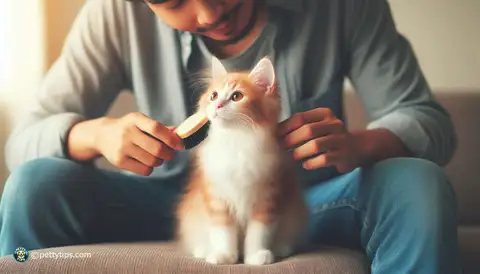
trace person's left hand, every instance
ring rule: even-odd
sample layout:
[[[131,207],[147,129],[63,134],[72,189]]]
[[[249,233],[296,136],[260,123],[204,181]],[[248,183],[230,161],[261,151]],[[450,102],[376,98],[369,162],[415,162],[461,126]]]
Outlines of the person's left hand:
[[[324,108],[318,108],[312,110],[295,114],[291,117],[279,124],[279,133],[282,138],[286,148],[298,147],[293,150],[293,156],[295,160],[302,160],[304,169],[311,170],[329,166],[335,166],[339,172],[344,173],[351,171],[360,165],[362,156],[354,136],[346,130],[342,121],[337,118],[330,109]]]

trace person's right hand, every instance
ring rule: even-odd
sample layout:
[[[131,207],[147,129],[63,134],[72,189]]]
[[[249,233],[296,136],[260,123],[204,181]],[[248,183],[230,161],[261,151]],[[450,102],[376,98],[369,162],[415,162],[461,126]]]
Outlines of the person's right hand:
[[[174,133],[172,129],[140,113],[134,112],[117,119],[113,118],[106,118],[97,133],[96,140],[97,151],[101,154],[111,163],[116,167],[130,171],[137,174],[147,176],[151,174],[154,167],[160,166],[165,160],[171,160],[174,155],[174,150],[179,150],[183,149],[182,140]]]

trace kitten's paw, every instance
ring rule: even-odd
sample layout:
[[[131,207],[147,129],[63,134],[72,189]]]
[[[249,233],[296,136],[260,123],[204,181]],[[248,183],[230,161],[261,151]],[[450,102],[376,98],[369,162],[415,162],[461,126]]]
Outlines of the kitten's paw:
[[[205,259],[207,257],[207,253],[208,253],[207,249],[203,247],[196,247],[193,251],[193,256],[198,259]]]
[[[279,246],[274,248],[274,252],[275,256],[283,258],[286,257],[290,256],[293,252],[293,248],[292,247],[287,245],[282,245],[284,246]]]
[[[205,258],[208,263],[221,265],[228,264],[236,264],[238,261],[238,255],[237,253],[217,252],[212,252]]]
[[[255,252],[249,255],[245,258],[245,264],[252,265],[264,265],[271,264],[273,263],[275,259],[274,254],[269,250],[263,249]]]

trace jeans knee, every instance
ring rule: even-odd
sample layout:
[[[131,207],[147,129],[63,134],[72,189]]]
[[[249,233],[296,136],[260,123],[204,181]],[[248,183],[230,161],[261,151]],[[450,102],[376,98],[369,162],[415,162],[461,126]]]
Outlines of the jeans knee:
[[[23,214],[28,215],[42,207],[48,206],[50,202],[75,190],[71,188],[69,181],[73,178],[77,178],[83,173],[80,165],[72,161],[56,158],[40,158],[28,162],[20,166],[14,170],[7,180],[5,186],[2,199],[2,207],[15,208],[15,212],[22,211]],[[12,212],[11,210],[6,210]]]
[[[368,199],[376,199],[380,200],[383,206],[397,209],[402,211],[410,216],[413,220],[415,216],[421,221],[433,221],[435,224],[435,219],[441,219],[445,217],[447,210],[449,215],[456,210],[456,200],[453,189],[446,174],[441,167],[427,160],[411,158],[398,158],[387,160],[380,162],[366,171],[366,183],[369,187],[372,193]]]
[[[402,273],[411,272],[416,269],[417,273],[423,266],[428,265],[429,271],[437,274],[441,268],[445,273],[456,273],[453,269],[458,266],[458,241],[456,215],[456,202],[453,190],[447,176],[441,167],[431,162],[421,159],[399,158],[382,161],[371,167],[362,170],[363,175],[361,187],[363,203],[362,214],[363,214],[362,241],[371,259],[380,254],[388,260],[381,262],[374,262],[376,271],[382,272],[388,268],[393,269],[397,266],[393,258],[403,258]]]

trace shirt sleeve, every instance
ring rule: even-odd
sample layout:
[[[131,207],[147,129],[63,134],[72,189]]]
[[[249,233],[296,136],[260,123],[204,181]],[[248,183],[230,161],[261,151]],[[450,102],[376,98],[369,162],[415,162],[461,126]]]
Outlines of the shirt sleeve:
[[[423,158],[443,166],[449,162],[456,147],[456,133],[449,114],[435,99],[423,74],[410,44],[396,29],[389,6],[386,0],[352,0],[347,12],[349,32],[347,36],[349,47],[349,60],[350,64],[349,79],[364,105],[369,119],[368,129],[383,128],[389,130],[398,136],[414,157]]]
[[[79,13],[66,39],[60,56],[47,73],[41,86],[33,99],[33,103],[14,128],[7,141],[5,152],[7,166],[11,170],[21,164],[33,159],[43,157],[67,157],[65,144],[68,132],[75,123],[104,115],[115,98],[126,85],[122,62],[120,56],[121,34],[119,30],[120,22],[113,22],[119,18],[115,14],[120,12],[119,7],[115,2],[122,2],[115,0],[88,0]]]

